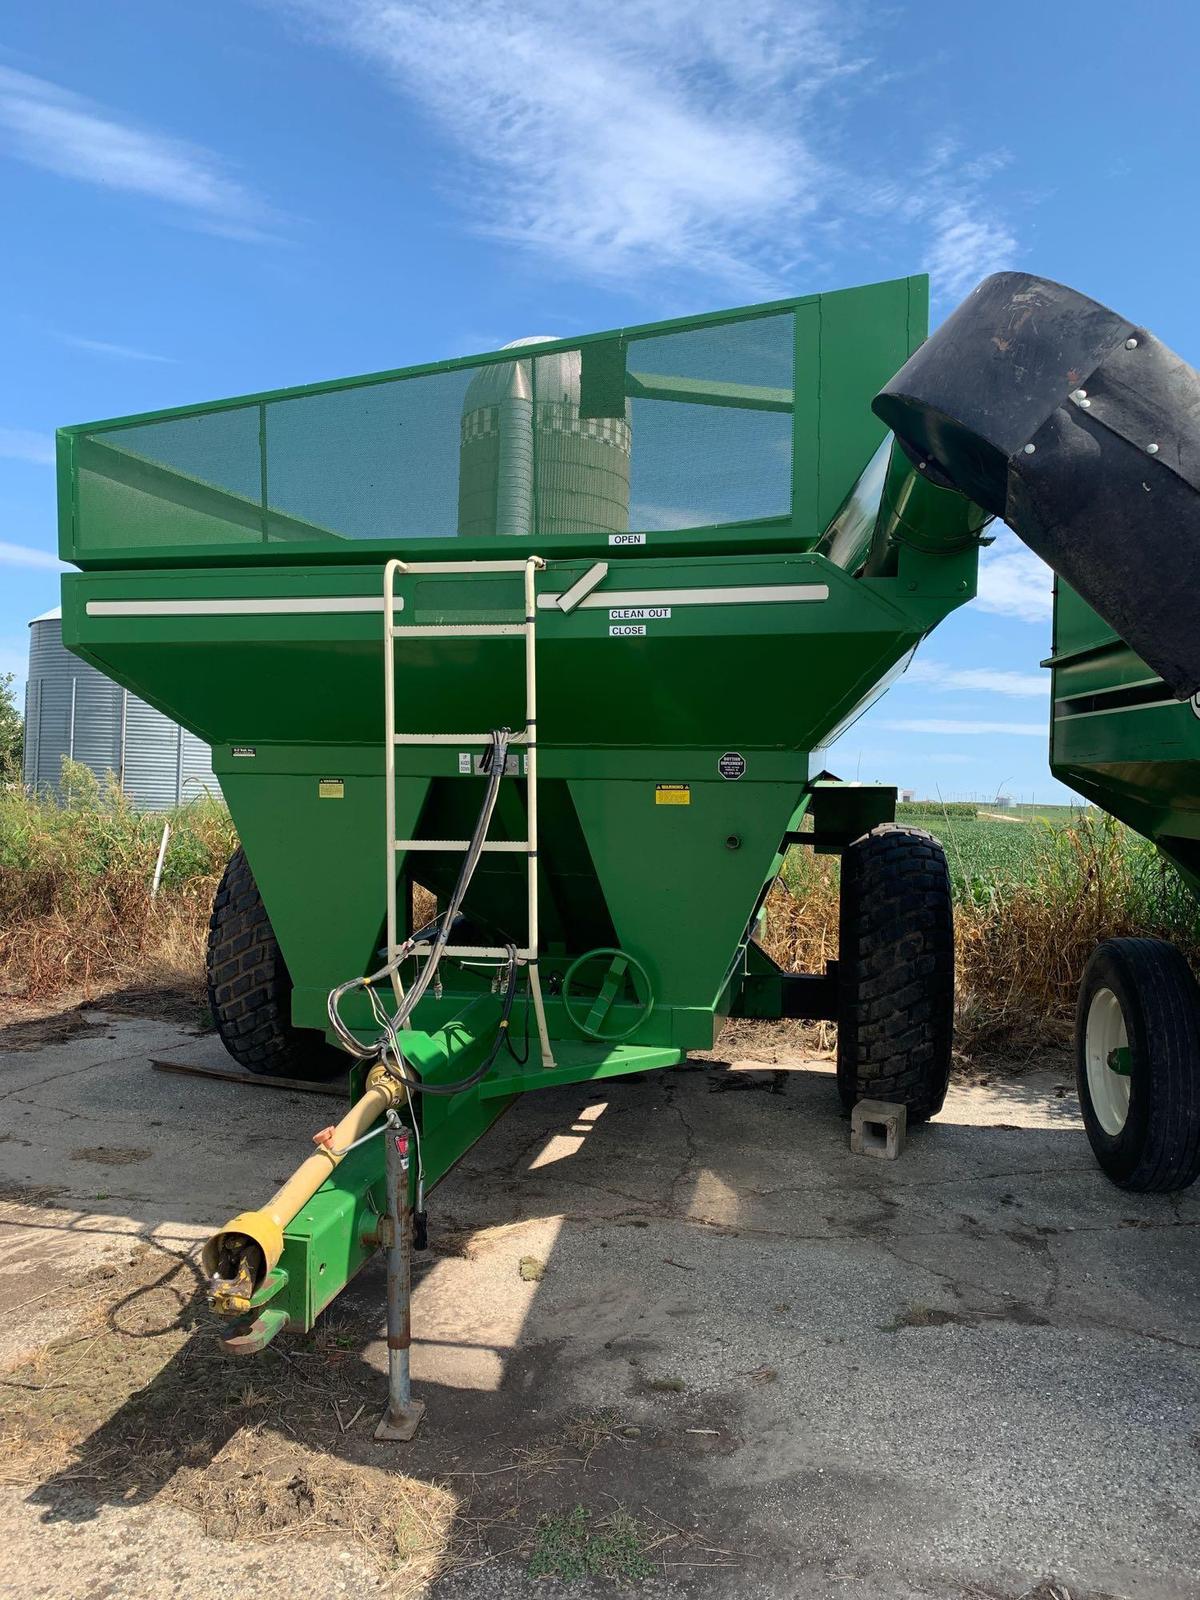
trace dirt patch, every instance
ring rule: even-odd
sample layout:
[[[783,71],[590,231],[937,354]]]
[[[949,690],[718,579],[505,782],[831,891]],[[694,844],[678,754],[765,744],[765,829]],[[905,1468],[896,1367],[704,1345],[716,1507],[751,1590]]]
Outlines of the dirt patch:
[[[0,1201],[32,1208],[39,1208],[54,1204],[58,1198],[67,1192],[65,1186],[41,1185],[30,1185],[0,1181]]]
[[[68,1042],[79,1034],[98,1029],[103,1025],[93,1019],[88,1019],[75,1007],[65,1011],[46,1012],[34,1006],[8,1002],[0,1016],[4,1020],[0,1030],[0,1051],[11,1052],[33,1051]]]
[[[111,1277],[90,1275],[73,1331],[0,1377],[0,1480],[25,1487],[49,1520],[81,1516],[81,1505],[140,1504],[161,1496],[194,1514],[213,1537],[252,1541],[302,1538],[338,1543],[370,1558],[391,1595],[417,1595],[447,1561],[458,1498],[445,1488],[351,1456],[368,1439],[383,1397],[380,1376],[338,1346],[347,1340],[336,1319],[288,1352],[272,1348],[259,1357],[252,1372],[219,1351],[191,1262],[155,1247],[141,1247],[130,1266]],[[77,1284],[63,1286],[63,1295],[79,1294]]]
[[[80,989],[49,1000],[30,999],[16,993],[0,994],[0,1051],[30,1051],[65,1043],[82,1034],[106,1029],[106,1020],[95,1013],[142,1017],[161,1023],[169,1023],[200,1035],[214,1029],[201,984],[194,986],[137,986]]]
[[[978,1317],[940,1308],[915,1305],[896,1315],[890,1323],[881,1325],[881,1332],[896,1332],[906,1329],[951,1326],[978,1326]]]
[[[301,1537],[338,1543],[368,1553],[395,1592],[416,1594],[441,1567],[456,1509],[456,1497],[444,1490],[381,1468],[341,1463],[266,1428],[240,1430],[223,1450],[207,1464],[180,1469],[172,1487],[172,1500],[197,1516],[206,1534],[235,1541]]]
[[[149,1149],[137,1148],[97,1146],[78,1148],[70,1152],[70,1160],[91,1163],[104,1166],[116,1167],[135,1163],[149,1159],[152,1153]]]
[[[201,1034],[214,1031],[213,1019],[206,1000],[202,980],[193,985],[160,987],[137,985],[105,990],[86,1002],[88,1008],[118,1015],[144,1017],[161,1022],[173,1023],[185,1029]]]

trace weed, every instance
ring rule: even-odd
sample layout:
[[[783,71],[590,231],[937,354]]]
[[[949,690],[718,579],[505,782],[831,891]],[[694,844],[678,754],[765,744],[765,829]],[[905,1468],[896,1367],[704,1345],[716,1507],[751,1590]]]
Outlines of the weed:
[[[595,1522],[590,1511],[578,1505],[568,1513],[541,1516],[535,1530],[533,1548],[527,1568],[530,1578],[553,1576],[569,1582],[597,1576],[611,1580],[637,1581],[652,1576],[656,1569],[646,1552],[650,1542],[648,1532],[632,1517],[621,1508]]]

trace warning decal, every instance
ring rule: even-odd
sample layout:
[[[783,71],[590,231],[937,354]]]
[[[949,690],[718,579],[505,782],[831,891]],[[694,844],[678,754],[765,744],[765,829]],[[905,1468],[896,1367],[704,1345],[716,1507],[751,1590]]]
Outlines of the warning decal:
[[[690,786],[686,784],[657,784],[655,790],[655,805],[690,805]]]

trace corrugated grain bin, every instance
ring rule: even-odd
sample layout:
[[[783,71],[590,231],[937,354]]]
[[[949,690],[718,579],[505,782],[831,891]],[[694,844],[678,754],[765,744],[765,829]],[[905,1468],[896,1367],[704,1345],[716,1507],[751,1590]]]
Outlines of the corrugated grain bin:
[[[71,758],[90,768],[102,781],[109,772],[115,773],[136,809],[163,810],[203,794],[220,793],[208,745],[66,650],[61,639],[61,612],[57,607],[31,621],[24,752],[24,783],[38,792],[60,794],[63,757]]]

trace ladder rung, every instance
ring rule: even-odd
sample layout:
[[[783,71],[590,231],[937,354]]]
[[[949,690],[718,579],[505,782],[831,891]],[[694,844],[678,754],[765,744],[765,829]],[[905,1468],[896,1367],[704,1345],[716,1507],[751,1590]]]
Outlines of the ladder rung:
[[[482,958],[494,958],[503,959],[508,957],[509,951],[507,947],[493,947],[446,945],[442,953],[446,955]],[[412,946],[410,954],[426,954],[432,949],[432,945],[426,942]],[[516,952],[519,959],[532,960],[536,954],[532,949],[518,948]],[[400,947],[396,946],[391,953],[394,954]]]
[[[416,850],[458,852],[466,852],[470,846],[470,840],[432,840],[398,839],[392,842],[395,850]],[[518,853],[528,853],[530,847],[528,841],[485,841],[480,848],[484,851]]]
[[[492,741],[492,733],[464,733],[444,734],[422,733],[394,733],[393,744],[418,746],[431,745],[490,745]],[[527,729],[517,733],[510,733],[508,740],[509,745],[522,744],[528,741],[529,733]]]
[[[446,637],[491,637],[524,636],[531,624],[520,623],[473,624],[438,624],[393,626],[389,631],[392,639]]]
[[[401,562],[398,568],[401,576],[412,574],[419,576],[434,574],[451,574],[466,575],[481,573],[524,572],[528,558],[517,560],[491,560],[448,562]]]

